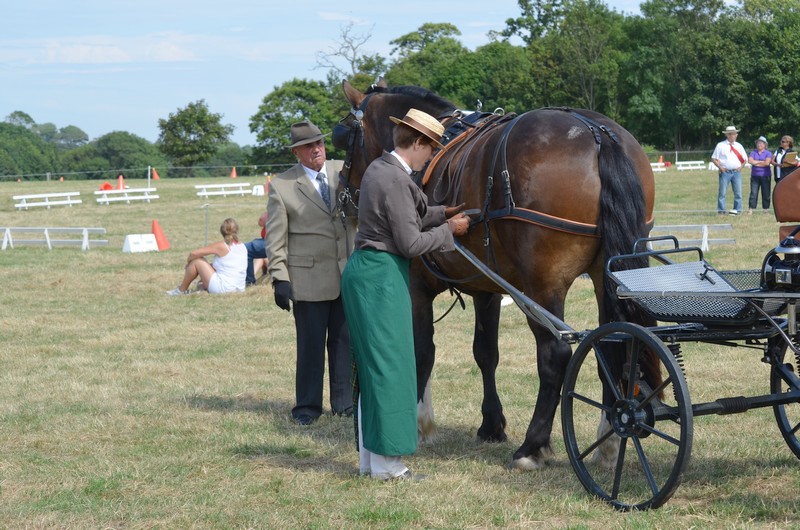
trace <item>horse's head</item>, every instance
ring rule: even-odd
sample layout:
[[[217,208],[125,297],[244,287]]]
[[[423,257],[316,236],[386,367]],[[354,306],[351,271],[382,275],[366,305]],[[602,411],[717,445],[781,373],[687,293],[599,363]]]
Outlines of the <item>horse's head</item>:
[[[401,86],[388,88],[382,78],[363,93],[352,86],[347,80],[342,81],[345,95],[351,106],[350,112],[334,127],[332,140],[335,147],[347,151],[342,172],[340,195],[344,194],[343,204],[349,200],[348,209],[351,204],[357,207],[358,195],[362,177],[370,163],[381,155],[383,150],[390,151],[394,148],[392,134],[394,124],[390,121],[389,116],[403,117],[410,108],[416,108],[441,119],[451,116],[456,109],[453,104],[429,91],[418,87],[410,86]]]

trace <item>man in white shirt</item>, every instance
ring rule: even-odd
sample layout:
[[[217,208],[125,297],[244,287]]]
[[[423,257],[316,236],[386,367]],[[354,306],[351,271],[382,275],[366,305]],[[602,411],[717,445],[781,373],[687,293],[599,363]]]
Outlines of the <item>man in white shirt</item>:
[[[729,184],[731,185],[734,193],[734,208],[727,212],[732,215],[739,215],[742,210],[742,185],[741,170],[747,159],[747,155],[742,145],[736,141],[739,130],[732,126],[728,126],[723,132],[727,139],[718,143],[710,157],[719,170],[719,185],[717,211],[720,215],[726,213],[726,192]]]

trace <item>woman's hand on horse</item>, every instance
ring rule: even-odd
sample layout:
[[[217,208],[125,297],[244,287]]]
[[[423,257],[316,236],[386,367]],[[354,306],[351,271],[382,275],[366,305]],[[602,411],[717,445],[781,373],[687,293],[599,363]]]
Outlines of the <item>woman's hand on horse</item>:
[[[456,206],[449,206],[445,208],[445,213],[446,219],[449,219],[456,215],[464,210],[466,203],[462,203]]]
[[[456,236],[462,236],[466,234],[469,228],[470,220],[465,214],[460,213],[447,220],[448,227],[449,227],[451,232]]]

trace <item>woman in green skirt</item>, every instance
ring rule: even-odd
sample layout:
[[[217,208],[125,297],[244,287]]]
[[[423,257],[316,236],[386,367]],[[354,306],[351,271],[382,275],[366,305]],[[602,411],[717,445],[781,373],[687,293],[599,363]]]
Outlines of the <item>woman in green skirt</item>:
[[[357,374],[356,420],[360,460],[360,473],[384,480],[394,478],[421,479],[421,475],[410,473],[400,457],[417,452],[417,391],[411,303],[409,291],[409,266],[411,258],[434,251],[454,251],[453,235],[465,235],[470,221],[461,211],[462,207],[428,206],[426,197],[410,177],[411,173],[423,169],[440,146],[444,127],[433,117],[416,109],[410,109],[402,119],[390,118],[396,125],[393,138],[395,149],[372,162],[363,176],[359,202],[359,230],[355,239],[355,250],[342,274],[342,294]]]

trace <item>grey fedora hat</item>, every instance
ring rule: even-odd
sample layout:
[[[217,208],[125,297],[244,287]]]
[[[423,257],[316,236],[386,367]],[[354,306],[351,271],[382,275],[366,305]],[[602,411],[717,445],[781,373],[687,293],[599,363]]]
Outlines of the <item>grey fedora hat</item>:
[[[291,143],[287,148],[291,148],[315,142],[327,136],[327,134],[322,134],[318,127],[308,120],[305,120],[292,124],[290,129]]]

